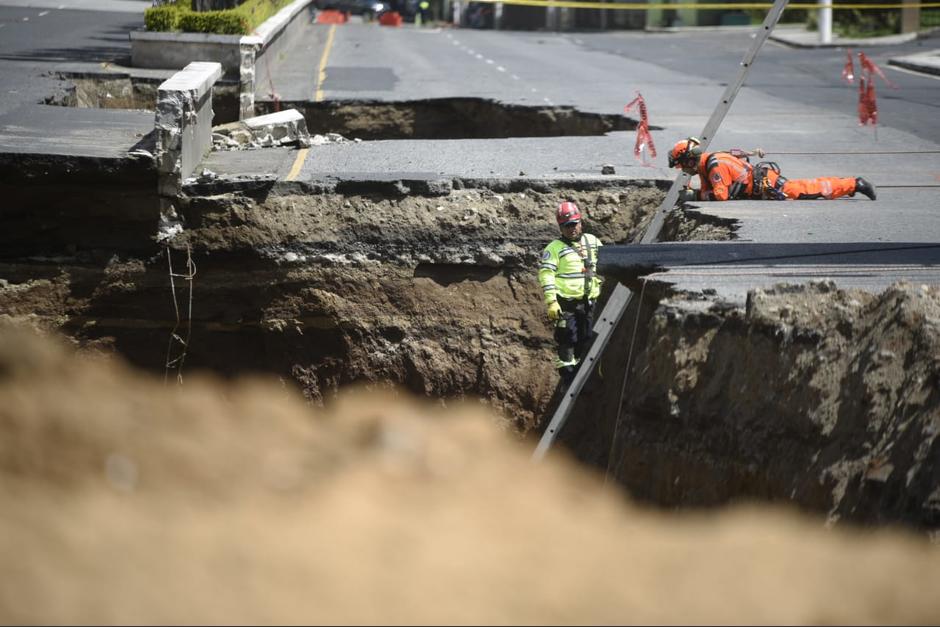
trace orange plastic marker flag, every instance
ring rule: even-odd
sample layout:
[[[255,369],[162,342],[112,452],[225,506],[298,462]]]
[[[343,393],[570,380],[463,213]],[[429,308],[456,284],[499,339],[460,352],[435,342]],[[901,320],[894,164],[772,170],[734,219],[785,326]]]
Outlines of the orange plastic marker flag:
[[[657,153],[652,137],[649,131],[648,113],[644,98],[638,91],[637,96],[624,107],[624,115],[628,113],[636,106],[639,112],[641,119],[637,126],[637,134],[634,149],[635,158],[648,167],[651,165],[651,159],[656,157]]]
[[[866,103],[868,117],[872,125],[876,125],[877,123],[878,114],[876,100],[876,93],[874,80],[870,79],[867,87],[865,99]]]
[[[865,125],[868,120],[867,107],[865,101],[865,85],[866,81],[865,78],[860,76],[859,78],[858,99],[857,111],[858,113],[859,125]]]
[[[896,89],[898,86],[889,80],[880,68],[868,57],[862,52],[858,53],[861,70],[876,74],[883,79],[888,86]]]
[[[851,52],[851,49],[848,49],[846,53],[847,57],[846,63],[842,71],[842,79],[846,81],[848,84],[852,84],[854,80],[855,76],[854,71],[854,65]]]
[[[866,77],[859,77],[859,97],[858,106],[859,124],[863,126],[870,123],[873,126],[877,124],[877,112],[876,95],[873,77],[868,72]]]

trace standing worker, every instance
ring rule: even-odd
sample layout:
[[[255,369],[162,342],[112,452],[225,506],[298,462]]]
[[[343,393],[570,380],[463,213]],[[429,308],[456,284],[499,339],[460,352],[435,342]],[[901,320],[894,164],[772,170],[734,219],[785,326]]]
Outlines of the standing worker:
[[[428,0],[420,0],[418,5],[418,9],[415,16],[416,26],[421,26],[427,21],[429,16],[428,11],[430,7],[430,4]]]
[[[780,169],[775,162],[761,162],[752,166],[743,152],[702,152],[699,140],[690,137],[677,142],[669,153],[668,162],[670,168],[680,168],[689,175],[699,174],[701,185],[699,190],[688,188],[680,191],[679,201],[698,200],[771,199],[776,200],[818,199],[833,199],[845,196],[854,196],[857,191],[872,200],[876,198],[876,188],[863,178],[822,177],[813,179],[788,179],[780,175]],[[763,151],[757,150],[758,156],[763,157]]]
[[[579,363],[592,338],[594,309],[599,296],[602,280],[596,273],[598,251],[602,244],[596,236],[583,232],[581,211],[573,201],[561,202],[557,210],[556,217],[562,236],[550,242],[542,252],[538,274],[538,279],[543,291],[548,317],[555,325],[554,336],[557,346],[556,366],[564,384],[570,384],[574,377]]]

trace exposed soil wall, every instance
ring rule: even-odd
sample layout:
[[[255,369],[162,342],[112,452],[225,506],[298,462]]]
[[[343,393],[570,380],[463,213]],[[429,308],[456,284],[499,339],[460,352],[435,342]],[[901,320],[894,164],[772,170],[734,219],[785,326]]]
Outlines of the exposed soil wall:
[[[0,492],[5,506],[0,521],[0,622],[12,624],[86,623],[91,624],[615,624],[632,623],[771,624],[933,624],[940,614],[938,554],[922,539],[892,531],[823,530],[819,521],[772,509],[738,508],[712,516],[672,517],[636,508],[579,466],[553,454],[542,465],[529,462],[531,448],[506,439],[497,418],[473,406],[442,406],[390,395],[360,397],[348,390],[325,410],[312,409],[296,392],[269,380],[243,379],[226,384],[213,377],[191,377],[183,387],[169,386],[122,366],[121,361],[74,355],[0,323]]]
[[[401,183],[345,185],[343,192],[267,184],[231,186],[210,182],[194,185],[179,208],[185,228],[168,249],[158,249],[148,234],[149,255],[98,247],[48,259],[8,257],[0,266],[0,314],[66,333],[81,347],[114,350],[133,363],[170,380],[205,370],[232,377],[248,373],[272,374],[320,405],[354,382],[385,389],[395,386],[445,402],[480,397],[519,436],[537,433],[555,408],[558,378],[552,368],[553,342],[535,276],[539,250],[558,233],[551,216],[560,199],[575,199],[587,214],[587,227],[607,243],[630,243],[665,194],[655,183],[612,188],[505,187],[504,191],[425,183],[422,196]],[[938,429],[937,292],[905,285],[883,295],[844,293],[828,285],[753,293],[746,310],[694,295],[669,295],[667,286],[637,283],[629,287],[642,292],[632,305],[563,433],[562,442],[578,457],[626,485],[637,497],[669,507],[711,506],[746,499],[794,503],[835,520],[904,524],[930,531],[937,530],[940,483],[936,437]],[[677,237],[720,238],[733,234],[733,225],[699,221],[693,213],[676,213],[667,224],[667,232]]]
[[[62,87],[45,99],[44,103],[52,105],[83,108],[156,110],[157,89],[173,73],[168,71],[164,77],[152,77],[130,76],[125,74],[60,72],[56,75],[64,81]],[[239,120],[239,92],[238,81],[220,80],[213,87],[213,101],[214,125],[222,124]]]
[[[152,254],[156,251],[153,238],[159,216],[159,202],[156,192],[156,171],[150,154],[136,158],[116,159],[35,154],[2,154],[0,158],[0,238],[0,259],[15,259],[34,256],[91,255],[107,258],[116,253]],[[153,151],[152,137],[141,138],[140,149]]]
[[[185,353],[183,373],[207,368],[230,376],[247,372],[267,372],[299,385],[308,398],[319,402],[347,383],[366,382],[378,386],[401,385],[418,394],[443,399],[483,397],[522,433],[533,429],[547,410],[558,378],[551,365],[553,344],[535,275],[539,252],[558,233],[552,217],[559,200],[572,197],[585,209],[591,230],[608,243],[629,241],[664,193],[653,184],[601,191],[568,189],[498,193],[483,189],[462,189],[440,196],[221,194],[193,197],[179,209],[187,225],[170,250],[174,273],[184,274],[187,246],[195,263],[190,321],[190,282],[177,276],[174,306],[166,251],[145,260],[117,255],[100,264],[72,262],[9,264],[1,268],[9,284],[0,293],[5,310],[17,316],[35,314],[87,345],[112,347],[137,365],[162,374],[167,360]],[[183,321],[176,334],[190,334],[187,348],[170,339],[178,310]]]
[[[831,523],[841,519],[864,523],[904,523],[934,532],[940,527],[940,357],[940,289],[903,283],[879,295],[839,290],[826,281],[814,285],[753,291],[744,310],[703,300],[692,301],[679,297],[665,299],[639,323],[644,326],[619,410],[623,356],[613,370],[618,380],[595,381],[586,398],[599,395],[598,403],[586,402],[576,421],[593,422],[607,437],[583,426],[573,429],[567,440],[582,456],[625,484],[635,496],[670,507],[706,506],[744,500],[790,502],[827,515]],[[626,353],[630,336],[623,333],[611,350]],[[616,445],[610,443],[618,414]]]
[[[547,106],[537,107],[507,104],[481,98],[444,98],[392,103],[376,101],[338,102],[258,102],[255,109],[261,114],[292,107],[303,113],[309,131],[316,134],[337,133],[352,138],[367,140],[410,139],[450,139],[600,135],[613,131],[634,130],[638,122],[622,115],[584,113],[572,107]]]

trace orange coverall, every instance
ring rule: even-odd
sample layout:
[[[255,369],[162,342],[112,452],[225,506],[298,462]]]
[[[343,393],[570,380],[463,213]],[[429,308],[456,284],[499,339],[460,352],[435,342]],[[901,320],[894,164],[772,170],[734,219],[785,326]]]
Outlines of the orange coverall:
[[[701,154],[697,170],[702,184],[698,194],[698,200],[761,199],[833,199],[852,194],[856,191],[856,178],[823,177],[812,179],[788,179],[772,169],[766,170],[765,189],[755,193],[753,171],[755,166],[731,154],[723,152]]]

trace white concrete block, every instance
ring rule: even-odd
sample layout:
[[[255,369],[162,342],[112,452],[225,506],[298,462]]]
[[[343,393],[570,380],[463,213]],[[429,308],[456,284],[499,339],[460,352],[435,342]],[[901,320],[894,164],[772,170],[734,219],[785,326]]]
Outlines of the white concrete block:
[[[162,83],[158,88],[158,92],[181,91],[192,93],[197,100],[210,91],[215,82],[222,76],[222,65],[217,62],[197,62],[190,63],[184,68]]]
[[[304,120],[303,116],[297,109],[288,109],[286,110],[246,119],[242,121],[248,128],[255,129],[273,125],[286,124],[295,124]]]

